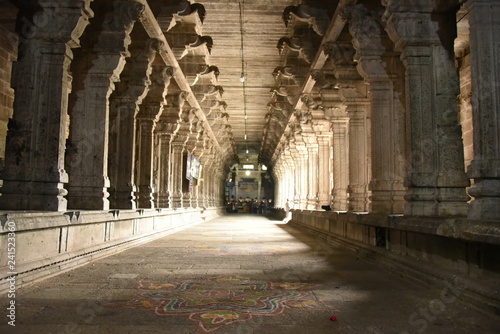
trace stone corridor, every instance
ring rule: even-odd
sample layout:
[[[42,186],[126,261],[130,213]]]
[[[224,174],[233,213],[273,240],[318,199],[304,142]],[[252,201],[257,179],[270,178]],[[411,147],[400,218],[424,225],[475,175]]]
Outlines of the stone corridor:
[[[4,320],[0,326],[0,333],[46,334],[73,333],[174,333],[261,334],[332,333],[379,334],[440,333],[499,333],[500,322],[457,300],[463,290],[453,287],[438,289],[420,283],[376,265],[360,255],[318,239],[291,225],[258,215],[234,214],[213,219],[91,263],[29,286],[19,288],[16,294],[16,327],[8,326]],[[2,294],[1,304],[5,314],[6,296]],[[337,321],[329,320],[333,315]]]

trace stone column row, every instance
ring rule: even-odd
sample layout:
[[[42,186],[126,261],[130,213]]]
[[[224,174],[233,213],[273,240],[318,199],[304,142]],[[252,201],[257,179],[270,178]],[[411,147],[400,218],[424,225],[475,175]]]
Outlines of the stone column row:
[[[110,208],[129,209],[137,208],[170,207],[172,199],[182,201],[177,180],[181,177],[184,143],[179,138],[177,123],[159,122],[166,104],[166,96],[173,72],[157,55],[161,42],[147,38],[132,41],[131,36],[137,22],[141,20],[145,9],[144,3],[132,0],[115,0],[109,12],[101,12],[90,27],[85,28],[94,14],[90,8],[91,0],[73,1],[56,1],[40,3],[41,13],[46,19],[20,45],[22,56],[14,65],[12,86],[15,90],[14,114],[9,126],[7,141],[5,168],[2,173],[3,185],[0,198],[0,208],[8,210],[47,210],[62,211],[69,209],[106,210]],[[206,186],[205,198],[214,197],[206,206],[215,204],[222,191],[215,186]],[[191,206],[197,206],[198,199],[194,197]],[[86,35],[81,45],[79,39],[82,34]],[[213,182],[222,182],[219,175]],[[72,49],[80,47],[73,55]],[[217,191],[215,198],[210,191]],[[222,168],[221,163],[213,168]]]
[[[386,31],[394,43],[396,51],[401,52],[401,59],[405,67],[406,103],[409,148],[408,157],[409,168],[406,184],[409,188],[405,210],[405,214],[432,216],[466,215],[468,197],[464,189],[470,184],[464,172],[463,147],[458,119],[457,95],[459,91],[458,78],[454,56],[454,33],[441,34],[442,30],[452,32],[456,30],[456,21],[455,16],[456,4],[451,1],[436,9],[434,1],[426,1],[417,5],[414,1],[404,1],[384,1],[385,11]],[[405,12],[399,11],[403,4]]]
[[[473,197],[469,206],[466,191],[469,181],[464,171],[463,147],[457,114],[458,79],[454,56],[457,1],[437,1],[382,0],[385,12],[382,18],[376,16],[380,11],[366,8],[363,4],[344,7],[341,14],[348,25],[352,40],[351,45],[341,42],[325,43],[325,49],[336,79],[335,89],[340,93],[341,107],[347,113],[345,118],[330,115],[326,118],[332,123],[329,143],[316,132],[317,149],[307,144],[302,133],[283,137],[282,149],[274,171],[280,193],[292,188],[287,197],[293,198],[296,208],[312,208],[314,192],[318,194],[318,207],[326,201],[324,176],[328,168],[332,173],[331,204],[334,210],[365,211],[379,213],[404,213],[408,215],[439,216],[465,216],[468,212],[469,218],[498,220],[500,199],[500,156],[499,115],[498,62],[495,56],[495,43],[499,40],[500,22],[496,18],[500,12],[500,3],[490,0],[468,0],[464,5],[469,14],[474,157],[467,173],[474,183],[468,194]],[[306,176],[319,178],[319,186],[316,191],[314,182],[304,182]],[[285,202],[281,196],[277,204],[283,206]],[[320,90],[328,87],[323,79]]]
[[[24,39],[19,51],[23,56],[13,64],[12,86],[15,91],[13,118],[9,122],[9,127],[6,143],[5,167],[1,176],[4,182],[1,190],[0,207],[7,210],[42,210],[63,211],[67,209],[66,190],[64,186],[69,181],[65,167],[66,139],[68,135],[69,120],[68,113],[68,98],[71,91],[72,78],[69,70],[73,55],[72,48],[78,47],[80,43],[79,39],[93,15],[90,5],[91,0],[71,1],[60,0],[40,3],[41,13],[45,15],[48,23],[35,27],[32,38]]]

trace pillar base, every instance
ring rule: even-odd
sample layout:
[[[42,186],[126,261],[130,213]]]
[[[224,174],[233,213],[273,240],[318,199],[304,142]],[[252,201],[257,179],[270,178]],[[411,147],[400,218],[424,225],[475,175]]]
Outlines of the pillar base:
[[[378,214],[401,214],[404,212],[405,202],[403,198],[403,193],[399,194],[389,191],[385,192],[381,191],[373,191],[371,196],[372,208],[371,212]]]
[[[170,201],[170,197],[168,193],[166,192],[160,192],[159,194],[158,192],[157,203],[156,201],[158,208],[170,208],[171,206]]]
[[[500,179],[479,179],[469,191],[469,192],[474,198],[469,207],[468,218],[472,219],[491,220],[500,220]]]
[[[79,187],[75,188],[70,186],[68,189],[68,208],[72,209],[87,210],[109,210],[110,206],[110,203],[108,199],[109,195],[107,188],[83,187]]]
[[[124,191],[110,191],[111,195],[110,196],[110,208],[115,209],[137,209],[136,198],[134,195],[134,192],[131,188],[130,190]]]
[[[468,208],[467,202],[469,198],[465,192],[465,188],[412,188],[409,194],[404,197],[408,201],[405,205],[404,215],[425,216],[467,216]]]
[[[138,192],[135,193],[137,200],[137,204],[139,208],[153,208],[155,207],[154,203],[154,199],[152,191],[152,188],[149,186],[139,186]]]
[[[26,210],[49,211],[67,211],[67,199],[63,197],[68,193],[63,183],[35,182],[22,182],[5,180],[3,186],[0,190],[0,209],[5,210]]]
[[[171,202],[172,208],[182,208],[182,196],[179,196],[173,195],[171,199]]]
[[[334,191],[332,195],[332,200],[331,207],[333,211],[347,211],[349,207],[349,204],[347,196],[347,189],[334,189]]]
[[[318,207],[318,202],[317,198],[308,198],[306,208],[309,210],[316,210]]]
[[[468,215],[469,220],[470,219],[485,220],[500,221],[500,197],[487,197],[483,198],[480,198],[473,201],[470,204]]]
[[[349,186],[349,196],[348,200],[349,202],[348,207],[348,211],[357,212],[365,212],[369,211],[369,195],[366,190],[365,186]]]

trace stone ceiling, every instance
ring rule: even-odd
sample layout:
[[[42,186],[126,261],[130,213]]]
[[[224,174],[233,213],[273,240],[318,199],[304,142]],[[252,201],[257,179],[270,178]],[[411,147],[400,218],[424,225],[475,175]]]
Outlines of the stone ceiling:
[[[317,25],[319,16],[326,14],[326,22],[322,25],[327,27],[338,1],[307,0],[202,0],[197,2],[203,6],[206,12],[200,35],[209,36],[214,40],[208,63],[219,68],[218,83],[223,89],[222,99],[227,105],[227,111],[238,156],[240,162],[256,161],[258,156],[262,162],[269,163],[284,126],[294,108],[294,101],[299,100],[302,86],[307,81],[303,79],[309,71],[308,62],[301,61],[302,80],[295,80],[293,89],[288,88],[287,94],[280,97],[276,89],[282,87],[276,80],[276,69],[285,65],[290,65],[290,52],[297,53],[290,45],[290,41],[283,42],[281,55],[277,46],[282,37],[295,37],[295,41],[309,43],[309,36],[305,35],[297,37],[288,24],[288,29],[283,20],[285,9],[302,5],[308,8],[305,17],[312,13]],[[3,26],[14,29],[16,9],[12,3],[21,8],[36,6],[36,0],[0,0],[0,20]],[[279,110],[269,107],[279,99],[287,101],[289,110],[272,119],[272,114]],[[186,0],[146,0],[152,8],[170,6]],[[309,58],[314,58],[321,36],[313,36],[315,45]],[[243,55],[245,80],[244,84],[240,82]],[[310,32],[312,25],[310,21],[305,24]],[[314,11],[320,7],[321,15]],[[248,118],[245,123],[245,111]],[[240,46],[243,38],[243,48]]]
[[[211,36],[214,41],[214,45],[211,52],[210,63],[217,66],[220,71],[218,82],[224,89],[223,99],[228,105],[227,110],[230,117],[229,121],[232,127],[238,153],[241,162],[246,161],[246,150],[248,146],[251,161],[260,151],[266,115],[269,111],[267,106],[271,99],[271,90],[275,85],[273,72],[276,67],[282,65],[282,59],[277,48],[277,44],[280,38],[286,35],[286,27],[282,19],[283,12],[286,7],[298,3],[292,0],[247,0],[241,2],[243,23],[243,49],[245,80],[245,90],[240,80],[242,63],[239,2],[232,0],[218,0],[214,1],[201,1],[207,11],[207,15],[203,25],[203,34]],[[244,118],[245,100],[247,116],[246,128],[248,141],[244,140],[245,130],[245,122]],[[246,94],[245,99],[243,95],[244,89]]]
[[[328,19],[323,23],[324,33],[338,1],[262,0],[204,0],[199,2],[206,8],[206,15],[202,28],[203,35],[208,35],[214,40],[209,63],[218,67],[220,71],[217,83],[224,88],[223,99],[227,104],[227,109],[240,162],[255,161],[259,155],[261,161],[268,163],[269,156],[274,150],[275,141],[266,140],[266,131],[279,132],[279,128],[269,126],[269,116],[274,111],[269,105],[277,101],[275,88],[279,88],[275,76],[277,67],[290,64],[286,59],[289,48],[280,53],[278,43],[284,36],[292,37],[294,33],[291,28],[286,26],[283,19],[285,10],[291,6],[310,5],[311,10],[305,15],[316,14],[315,9],[320,9],[321,15],[316,15],[316,23],[319,16],[323,15]],[[300,98],[300,82],[295,89],[295,96],[288,90],[286,100],[292,104]],[[239,80],[242,72],[242,56],[243,54],[245,81],[243,85]],[[243,26],[243,36],[240,29],[240,6]],[[240,44],[243,37],[243,52]],[[248,120],[245,123],[245,108]],[[263,151],[267,151],[267,158],[264,157]],[[316,36],[319,42],[322,37]]]

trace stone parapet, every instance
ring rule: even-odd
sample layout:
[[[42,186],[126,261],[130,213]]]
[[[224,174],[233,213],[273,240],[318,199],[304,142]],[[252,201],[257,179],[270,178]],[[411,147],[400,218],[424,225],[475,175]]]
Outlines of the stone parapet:
[[[465,292],[462,296],[464,300],[484,309],[489,312],[498,314],[500,307],[500,300],[497,283],[499,276],[498,266],[500,250],[500,226],[499,222],[473,220],[465,218],[456,218],[371,214],[301,210],[292,210],[292,218],[290,223],[304,229],[333,244],[339,244],[393,269],[397,272],[433,285],[440,285],[452,282]]]

